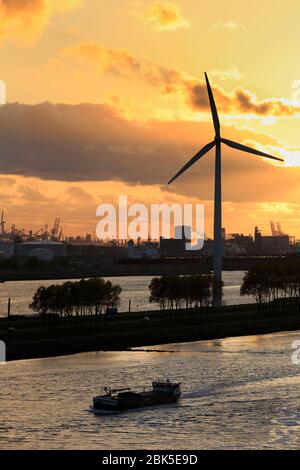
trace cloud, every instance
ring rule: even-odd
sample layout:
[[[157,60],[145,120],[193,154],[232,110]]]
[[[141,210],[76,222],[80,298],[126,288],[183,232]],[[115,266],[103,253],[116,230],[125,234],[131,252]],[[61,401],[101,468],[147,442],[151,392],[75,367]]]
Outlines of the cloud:
[[[161,185],[166,188],[166,183],[175,172],[200,148],[211,139],[212,129],[211,123],[171,122],[149,121],[145,123],[129,121],[118,115],[115,109],[109,106],[88,104],[75,105],[43,103],[38,105],[6,104],[0,108],[0,174],[5,175],[18,175],[65,182],[114,181],[121,181],[129,185]],[[285,187],[289,186],[289,191],[298,186],[300,169],[274,166],[267,161],[255,156],[247,156],[224,146],[223,154],[224,166],[224,185],[227,189],[227,199],[233,201],[254,200],[277,200],[278,194],[283,196],[281,200],[285,200]],[[182,194],[210,199],[212,195],[214,160],[210,154],[168,189]],[[226,137],[239,142],[251,143],[256,147],[266,151],[274,150],[276,154],[282,154],[282,146],[275,140],[262,134],[257,134],[248,130],[238,130],[224,127],[223,133]],[[69,197],[88,202],[90,198],[74,189],[73,183],[68,191]],[[256,183],[263,178],[264,184]],[[32,187],[34,196],[37,188]],[[282,189],[282,179],[286,183]],[[245,176],[249,184],[245,185]]]
[[[61,49],[61,52],[66,55],[76,57],[85,61],[86,62],[92,62],[99,67],[102,71],[111,73],[114,75],[121,76],[129,78],[133,75],[145,75],[149,73],[150,67],[144,63],[138,61],[125,50],[123,49],[116,49],[108,48],[101,44],[93,42],[82,42],[77,45],[68,47]]]
[[[82,0],[0,0],[0,40],[9,39],[19,39],[28,43],[32,42],[41,35],[50,19],[57,13],[59,12],[68,10],[78,6]]]
[[[66,30],[62,32],[62,36],[65,38],[72,38],[76,37],[76,38],[80,37],[81,33],[79,29],[73,26],[70,27],[66,29]]]
[[[95,201],[94,197],[81,187],[72,186],[67,189],[67,193],[71,196],[72,200],[79,203],[95,203]]]
[[[17,176],[13,177],[16,184],[5,187],[5,194],[0,190],[7,230],[15,223],[18,229],[31,229],[35,232],[45,226],[46,222],[51,228],[55,217],[60,217],[64,235],[74,235],[94,232],[99,219],[96,216],[96,206],[102,202],[117,204],[119,195],[128,195],[129,204],[140,202],[148,205],[154,202],[159,203],[196,203],[200,201],[205,204],[205,232],[211,235],[213,227],[213,201],[204,199],[204,193],[202,189],[202,178],[197,174],[198,183],[196,197],[186,196],[165,191],[157,186],[131,186],[124,183],[116,182],[87,182],[68,183]],[[258,225],[266,235],[270,232],[269,220],[279,220],[282,224],[283,230],[293,235],[299,235],[299,223],[300,205],[292,201],[290,193],[286,191],[285,202],[279,202],[281,199],[273,199],[278,202],[238,201],[234,202],[229,199],[227,174],[224,180],[223,217],[224,225],[229,233],[253,232],[254,226]],[[23,192],[24,188],[28,188],[26,192],[31,194],[31,200],[24,199]],[[88,196],[84,199],[79,196],[81,190]],[[74,197],[74,188],[78,189],[78,197]],[[48,203],[40,196],[47,195]],[[256,184],[256,189],[260,190],[261,185]],[[200,166],[206,165],[204,159]],[[224,170],[228,163],[224,161]],[[191,172],[186,178],[191,179]],[[35,188],[35,195],[30,191]],[[214,179],[210,178],[211,186]],[[256,196],[260,197],[260,191]],[[253,191],[255,197],[256,191]]]
[[[183,15],[179,6],[172,2],[159,2],[154,4],[145,12],[144,17],[147,23],[151,25],[154,30],[159,31],[174,31],[181,28],[185,28],[190,27],[190,25],[186,18]]]
[[[25,185],[21,184],[23,185],[19,185],[17,189],[20,197],[23,202],[35,203],[35,202],[39,201],[39,203],[50,202],[50,199],[45,195],[48,193],[43,193],[33,185]]]
[[[108,106],[87,104],[75,105],[45,103],[36,105],[5,104],[0,109],[0,173],[5,174],[13,174],[65,181],[120,180],[135,184],[139,183],[150,184],[162,182],[167,173],[167,160],[164,173],[161,155],[172,153],[178,156],[181,151],[174,137],[165,141],[165,136],[156,136],[156,130],[152,126],[128,121],[118,115],[114,109]],[[161,171],[163,176],[156,178]]]
[[[108,48],[101,44],[93,42],[82,42],[76,45],[61,49],[62,54],[93,64],[101,71],[123,78],[140,80],[150,86],[157,87],[165,94],[177,93],[183,95],[189,108],[195,111],[207,111],[209,107],[205,82],[172,69],[167,68],[136,58],[124,49],[118,49]],[[300,112],[300,103],[282,98],[270,98],[259,101],[254,93],[241,87],[234,88],[230,93],[218,86],[213,86],[218,110],[228,114],[255,114],[262,117],[267,116],[290,116]],[[239,72],[233,69],[227,72],[227,77],[233,74],[237,77]],[[221,75],[221,71],[211,71],[213,75]],[[226,75],[223,70],[223,79]]]
[[[229,93],[225,92],[221,87],[214,87],[214,93],[218,109],[223,112],[229,114],[239,113],[246,114],[255,114],[261,116],[290,116],[300,113],[300,108],[299,103],[283,98],[270,98],[263,100],[258,100],[255,93],[241,87],[236,87]],[[207,107],[206,87],[204,82],[187,82],[186,90],[190,106],[195,110],[201,110]]]
[[[237,81],[242,79],[244,75],[238,70],[236,66],[230,66],[229,68],[222,70],[213,70],[209,72],[210,77],[215,78],[215,79],[224,81],[227,80],[235,80]]]
[[[0,186],[10,186],[14,185],[16,181],[15,180],[14,178],[9,177],[5,177],[1,176],[0,179]]]
[[[60,217],[64,235],[74,235],[94,232],[99,219],[96,215],[96,208],[101,203],[109,203],[117,206],[119,195],[127,195],[129,204],[140,202],[144,203],[150,210],[150,205],[153,201],[154,193],[156,203],[187,203],[186,197],[164,191],[157,186],[138,185],[134,186],[119,182],[102,182],[100,186],[98,182],[78,182],[71,184],[61,181],[44,180],[34,178],[15,176],[16,184],[6,188],[5,194],[0,193],[3,200],[4,214],[6,222],[6,229],[9,230],[12,224],[16,224],[16,228],[36,231],[44,227],[46,223],[51,227],[55,218]],[[196,203],[196,199],[189,198],[189,202]],[[47,201],[42,197],[47,194]]]
[[[96,216],[96,206],[102,202],[117,204],[119,195],[128,195],[129,204],[140,202],[148,205],[154,202],[159,203],[192,203],[203,202],[205,206],[205,232],[211,235],[213,227],[213,201],[204,199],[201,176],[197,175],[198,182],[197,191],[194,198],[167,191],[157,186],[134,186],[119,182],[82,182],[72,183],[52,181],[18,176],[13,177],[16,183],[5,188],[5,194],[0,191],[3,198],[4,215],[7,229],[13,224],[18,228],[36,231],[44,227],[46,223],[51,227],[55,218],[60,216],[64,235],[74,235],[94,232],[99,219]],[[300,204],[291,201],[291,194],[286,191],[285,202],[280,202],[280,199],[273,199],[278,202],[240,201],[233,202],[229,198],[227,174],[224,180],[223,221],[228,233],[253,232],[254,226],[258,225],[266,235],[270,232],[269,220],[277,220],[281,222],[284,231],[294,235],[299,235],[300,209]],[[27,187],[29,193],[33,187],[37,192],[32,196],[30,200],[24,199],[21,190]],[[90,197],[84,198],[74,197],[71,188],[78,188],[78,197],[81,190]],[[261,185],[256,184],[257,192],[253,191],[254,196],[260,197],[260,191]],[[48,203],[39,196],[47,194]],[[228,163],[224,161],[224,170]],[[191,179],[191,172],[187,178]],[[205,165],[204,159],[201,165]],[[211,176],[211,184],[214,182]],[[281,195],[277,192],[277,198]]]
[[[211,232],[213,210],[214,152],[210,152],[170,186],[165,184],[182,165],[213,137],[211,122],[172,122],[150,121],[143,123],[124,119],[111,106],[87,104],[75,105],[43,103],[38,105],[6,104],[0,108],[0,191],[6,218],[10,223],[16,223],[19,228],[28,227],[29,221],[37,230],[58,216],[63,218],[64,233],[83,233],[94,229],[98,220],[95,215],[96,207],[101,202],[116,203],[118,194],[128,195],[130,202],[204,202],[206,231]],[[300,167],[275,166],[266,159],[242,153],[222,146],[222,175],[224,210],[224,222],[230,231],[248,230],[258,224],[262,225],[271,218],[266,215],[266,205],[275,202],[291,205],[299,199]],[[227,138],[280,155],[293,149],[283,149],[280,143],[268,136],[247,130],[223,126],[223,133]],[[292,214],[282,214],[280,219],[291,233],[296,233],[299,225],[297,207]],[[270,213],[276,209],[274,205],[270,209]],[[296,220],[289,222],[288,217]]]
[[[213,25],[213,29],[223,29],[231,31],[238,31],[245,30],[246,28],[244,25],[237,23],[232,20],[229,20],[225,22],[219,22]]]

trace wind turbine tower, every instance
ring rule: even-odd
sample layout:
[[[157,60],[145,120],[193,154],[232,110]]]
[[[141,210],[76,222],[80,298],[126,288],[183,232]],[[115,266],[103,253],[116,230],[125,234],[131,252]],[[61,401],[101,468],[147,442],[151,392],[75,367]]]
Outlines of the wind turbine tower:
[[[222,304],[222,209],[221,164],[221,145],[222,143],[234,149],[257,155],[279,161],[283,161],[283,159],[275,157],[247,146],[235,142],[221,137],[220,128],[220,123],[214,98],[207,74],[205,72],[205,78],[210,106],[215,133],[215,139],[206,145],[190,160],[184,165],[168,183],[170,184],[210,150],[215,146],[215,178],[214,201],[214,233],[213,256],[213,272],[215,280],[215,284],[213,292],[213,307],[220,307]]]

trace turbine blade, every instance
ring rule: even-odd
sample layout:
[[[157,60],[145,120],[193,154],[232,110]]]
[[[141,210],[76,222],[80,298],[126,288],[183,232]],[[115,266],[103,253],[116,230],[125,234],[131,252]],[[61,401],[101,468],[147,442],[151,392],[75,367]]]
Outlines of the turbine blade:
[[[168,183],[169,184],[170,184],[179,176],[183,173],[191,166],[203,156],[211,149],[214,147],[215,143],[215,141],[213,141],[203,147],[197,154],[184,165]]]
[[[216,136],[220,136],[220,124],[218,116],[217,110],[214,99],[212,90],[206,73],[205,71],[205,76],[207,88],[209,99],[212,116],[215,130]]]
[[[268,158],[279,161],[284,161],[283,159],[276,157],[272,156],[268,154],[252,148],[235,142],[224,138],[221,138],[221,142],[222,142],[232,148],[246,152],[254,154]]]

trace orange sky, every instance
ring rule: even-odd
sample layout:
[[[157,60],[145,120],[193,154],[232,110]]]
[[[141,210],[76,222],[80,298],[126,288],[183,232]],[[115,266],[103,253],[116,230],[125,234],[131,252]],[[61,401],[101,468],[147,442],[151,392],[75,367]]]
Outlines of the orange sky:
[[[14,223],[19,227],[38,229],[58,216],[63,219],[64,234],[94,232],[97,223],[96,208],[100,202],[113,202],[119,194],[127,194],[134,202],[203,202],[205,206],[205,232],[211,235],[214,160],[212,151],[169,188],[164,184],[196,151],[214,137],[202,72],[208,72],[214,91],[224,136],[285,158],[284,165],[273,164],[258,157],[223,149],[223,224],[228,231],[250,233],[257,224],[267,233],[270,220],[280,221],[285,231],[300,238],[300,191],[298,182],[300,175],[300,145],[297,140],[300,112],[300,76],[297,45],[300,40],[298,24],[300,5],[296,0],[240,2],[236,0],[203,2],[196,0],[159,1],[145,0],[0,0],[0,17],[1,79],[7,86],[7,104],[0,106],[0,205],[5,211],[8,225]]]

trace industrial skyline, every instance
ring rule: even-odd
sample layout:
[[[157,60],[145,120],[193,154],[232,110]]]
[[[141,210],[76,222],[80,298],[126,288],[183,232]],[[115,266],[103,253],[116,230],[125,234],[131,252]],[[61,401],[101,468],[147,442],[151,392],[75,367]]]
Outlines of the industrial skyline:
[[[64,233],[63,223],[60,217],[56,217],[52,224],[45,223],[41,228],[35,230],[30,227],[19,228],[15,223],[9,224],[6,220],[4,209],[0,210],[1,215],[0,220],[0,242],[15,242],[51,240],[53,241],[73,243],[90,243],[100,241],[105,242],[117,241],[121,243],[130,241],[130,238],[117,240],[98,240],[95,231],[85,231],[81,233],[74,232],[65,236]],[[269,221],[269,231],[265,232],[256,225],[253,229],[251,233],[239,231],[232,231],[222,228],[222,240],[231,239],[235,237],[255,237],[256,233],[264,234],[265,237],[288,237],[291,243],[296,243],[300,242],[293,234],[288,234],[283,230],[280,222]],[[177,238],[179,232],[184,233],[183,227],[178,227],[174,226],[171,230],[171,238]],[[148,241],[159,242],[159,239],[151,240],[150,234],[147,239],[140,241]],[[212,240],[214,239],[205,233],[204,240]],[[192,227],[185,227],[185,230],[192,234]],[[134,242],[140,242],[137,238]]]

